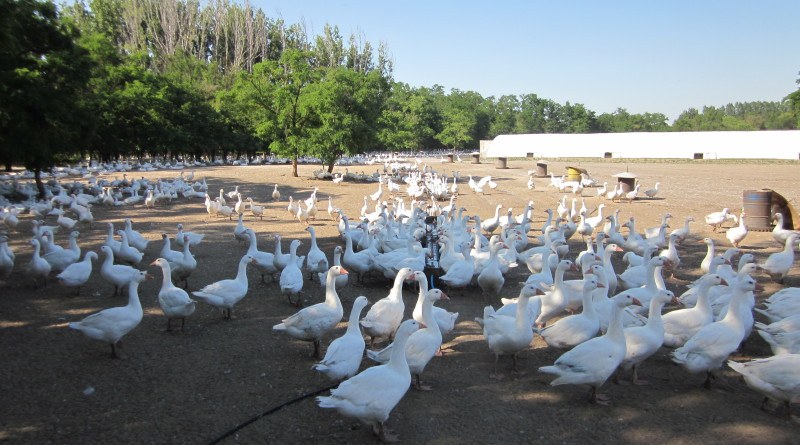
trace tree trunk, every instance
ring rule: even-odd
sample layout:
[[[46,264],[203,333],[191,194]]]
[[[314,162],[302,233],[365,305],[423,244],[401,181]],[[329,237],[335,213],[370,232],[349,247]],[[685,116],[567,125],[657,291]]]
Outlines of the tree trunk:
[[[328,173],[332,173],[335,164],[335,160],[333,160],[328,163],[327,170]]]
[[[13,168],[12,167],[12,162],[10,158],[4,161],[4,168],[6,172],[11,172]]]
[[[297,170],[298,164],[297,157],[293,157],[292,162],[292,176],[294,177],[298,177],[298,174]]]
[[[35,182],[37,187],[39,199],[44,200],[46,199],[46,195],[43,183],[41,177],[41,169],[37,167],[34,170]]]

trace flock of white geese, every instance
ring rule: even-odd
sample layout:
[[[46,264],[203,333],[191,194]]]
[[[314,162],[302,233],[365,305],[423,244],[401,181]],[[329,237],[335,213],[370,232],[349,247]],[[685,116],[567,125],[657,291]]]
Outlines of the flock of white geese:
[[[79,290],[90,279],[98,252],[88,251],[81,257],[79,225],[93,225],[92,206],[163,205],[182,197],[204,198],[208,215],[238,219],[233,231],[234,239],[250,246],[239,261],[236,275],[188,293],[188,280],[198,265],[192,251],[205,235],[186,231],[177,223],[175,235],[161,234],[162,248],[150,264],[161,269],[162,284],[157,296],[169,330],[178,319],[182,327],[200,302],[221,309],[225,318],[249,292],[248,267],[257,270],[263,282],[268,275],[292,304],[302,307],[305,291],[316,280],[325,290],[325,300],[299,309],[272,329],[311,343],[319,360],[312,368],[340,384],[327,396],[318,397],[318,405],[367,422],[382,440],[394,439],[383,424],[409,388],[430,389],[420,381],[427,363],[441,355],[442,340],[455,328],[459,315],[436,305],[450,297],[431,282],[451,292],[477,285],[486,295],[501,296],[508,270],[527,268],[530,273],[517,298],[502,298],[502,307],[486,306],[478,321],[490,350],[495,356],[510,355],[516,373],[516,355],[530,348],[535,334],[564,354],[538,371],[556,376],[551,385],[576,384],[589,385],[591,402],[609,402],[597,389],[624,370],[632,370],[633,383],[640,383],[638,368],[663,346],[673,349],[672,360],[691,373],[706,373],[706,387],[725,364],[742,375],[751,388],[787,406],[800,392],[800,288],[784,288],[756,306],[755,292],[761,287],[752,276],[762,270],[781,283],[792,268],[800,233],[784,229],[781,214],[772,235],[785,249],[761,259],[738,248],[748,233],[743,213],[737,218],[727,209],[705,216],[705,223],[715,230],[732,221],[725,234],[732,246],[723,250],[706,237],[707,253],[701,265],[703,274],[679,297],[665,287],[665,277],[681,266],[681,244],[692,238],[689,215],[682,226],[668,233],[669,213],[663,215],[661,225],[638,232],[635,219],[620,220],[621,208],[604,215],[605,206],[638,199],[639,187],[628,193],[597,186],[597,197],[604,200],[591,215],[582,196],[594,183],[588,176],[573,182],[551,176],[549,185],[574,195],[569,207],[567,194],[547,212],[547,221],[540,227],[532,227],[533,200],[516,216],[510,208],[504,216],[498,203],[492,216],[471,215],[457,205],[458,178],[441,176],[429,167],[407,170],[382,178],[375,193],[365,196],[361,213],[350,218],[331,201],[318,200],[318,187],[302,200],[289,197],[287,211],[302,224],[325,213],[338,228],[342,243],[329,255],[318,247],[314,226],[308,226],[309,248],[300,256],[301,239],[291,240],[286,254],[277,235],[271,252],[259,250],[255,231],[245,226],[245,215],[263,219],[265,207],[245,198],[238,189],[212,197],[205,182],[183,177],[153,181],[146,180],[87,183],[82,192],[59,187],[50,200],[26,205],[32,220],[32,234],[19,233],[19,207],[7,206],[0,215],[6,229],[0,237],[0,276],[10,277],[17,257],[7,244],[10,236],[29,237],[33,255],[23,271],[39,284],[54,276],[62,285]],[[144,314],[137,290],[148,274],[140,268],[149,239],[134,229],[130,218],[118,226],[107,222],[107,237],[101,248],[100,277],[112,285],[115,294],[127,289],[128,305],[106,309],[68,325],[89,337],[109,344],[114,356],[120,340],[140,323]],[[370,305],[364,296],[356,298],[349,313],[346,333],[332,341],[321,356],[321,340],[336,328],[346,314],[336,290],[367,278],[394,282],[387,296]],[[755,329],[770,345],[775,356],[742,363],[727,360]],[[441,273],[432,279],[423,272],[432,246],[421,246],[430,230],[438,236]],[[404,283],[412,283],[419,291],[412,318],[405,321]],[[491,177],[467,180],[470,191],[481,194],[498,187]],[[568,241],[580,235],[586,248],[571,259]],[[67,248],[56,243],[55,235],[61,229],[68,233]],[[611,259],[620,255],[628,268],[616,271]],[[582,272],[581,279],[565,280],[567,271]],[[665,305],[678,302],[683,307],[662,314]],[[279,186],[275,183],[270,199],[281,200]],[[362,370],[364,357],[378,364]],[[656,196],[659,185],[645,192],[646,197]],[[755,322],[754,311],[764,316],[764,322]],[[527,188],[535,188],[531,171]],[[46,217],[56,218],[54,225],[46,225]]]

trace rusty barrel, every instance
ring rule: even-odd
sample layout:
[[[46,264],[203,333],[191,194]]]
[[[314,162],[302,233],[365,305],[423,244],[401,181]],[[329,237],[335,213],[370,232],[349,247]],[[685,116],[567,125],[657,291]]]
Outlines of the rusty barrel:
[[[772,195],[772,190],[745,190],[743,193],[743,210],[746,215],[747,227],[749,230],[760,231],[772,231],[771,223],[772,219],[771,211]]]

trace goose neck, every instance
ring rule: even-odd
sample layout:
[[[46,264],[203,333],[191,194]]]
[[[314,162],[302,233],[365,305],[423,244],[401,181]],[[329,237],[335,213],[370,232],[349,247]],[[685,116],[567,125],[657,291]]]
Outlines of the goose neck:
[[[342,306],[336,290],[335,284],[337,276],[332,267],[328,272],[326,279],[326,294],[325,305],[332,307],[337,307]]]

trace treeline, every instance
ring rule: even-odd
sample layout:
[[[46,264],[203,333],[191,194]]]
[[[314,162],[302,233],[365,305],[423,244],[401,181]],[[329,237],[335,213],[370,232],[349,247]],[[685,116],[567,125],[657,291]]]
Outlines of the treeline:
[[[433,148],[477,149],[480,141],[501,134],[792,129],[798,126],[800,96],[795,91],[783,102],[752,102],[685,110],[671,126],[662,113],[631,114],[624,109],[598,115],[581,104],[560,103],[532,94],[485,97],[474,91],[446,90],[443,86],[415,87],[393,80],[393,63],[386,43],[375,45],[359,35],[342,36],[337,27],[326,25],[320,35],[309,37],[303,24],[287,24],[244,2],[184,0],[93,0],[60,5],[38,0],[0,0],[0,159],[7,169],[19,163],[38,172],[60,162],[87,158],[110,160],[123,156],[162,156],[168,158],[233,156],[250,156],[266,152],[294,159],[305,154],[321,158],[331,169],[337,157],[369,150],[415,150]]]

